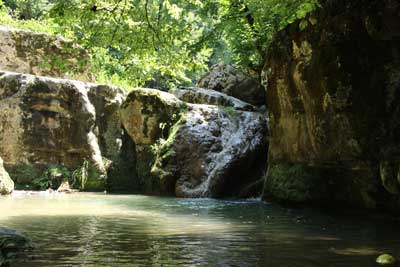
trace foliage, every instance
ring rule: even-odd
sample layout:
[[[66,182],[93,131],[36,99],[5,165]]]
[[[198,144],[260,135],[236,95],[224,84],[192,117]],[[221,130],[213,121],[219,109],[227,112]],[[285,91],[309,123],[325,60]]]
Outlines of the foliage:
[[[56,189],[60,186],[62,182],[68,181],[71,186],[80,190],[85,190],[86,185],[90,177],[93,176],[90,170],[90,163],[86,160],[84,160],[81,166],[72,171],[66,167],[62,165],[56,164],[50,165],[44,170],[42,174],[38,175],[36,171],[34,174],[35,176],[30,177],[37,177],[31,182],[35,189],[41,190],[52,189]],[[31,174],[34,172],[30,171],[28,172]]]
[[[193,74],[206,68],[205,62],[210,54],[210,48],[201,48],[195,51],[189,49],[189,45],[200,38],[202,30],[202,19],[194,11],[201,4],[196,1],[182,1],[178,4],[165,0],[161,4],[157,1],[144,1],[140,0],[130,1],[111,0],[103,1],[63,0],[55,2],[49,14],[60,27],[62,34],[73,33],[73,37],[88,49],[92,51],[96,51],[94,60],[101,64],[106,63],[103,69],[104,75],[108,77],[118,76],[129,81],[133,85],[144,85],[155,77],[160,81],[168,86],[179,84],[188,84],[192,82]]]
[[[9,9],[1,8],[0,24],[5,24],[58,34],[71,39],[87,48],[93,56],[92,71],[96,75],[99,82],[113,83],[124,87],[139,86],[148,86],[165,89],[176,86],[192,84],[212,65],[220,61],[237,65],[254,76],[260,74],[268,46],[275,33],[296,19],[303,18],[318,5],[318,0],[204,0],[56,0],[4,0]],[[25,19],[16,22],[16,18]]]
[[[220,106],[220,108],[226,112],[228,116],[232,118],[233,119],[237,118],[239,115],[239,114],[233,107],[227,106]]]
[[[318,5],[318,0],[268,0],[264,1],[254,0],[232,0],[228,1],[218,1],[223,4],[219,14],[220,20],[218,25],[222,30],[222,36],[226,43],[226,45],[231,52],[231,61],[245,70],[251,71],[252,70],[256,73],[260,73],[264,64],[264,60],[268,47],[276,32],[297,19],[303,18]],[[222,59],[217,57],[216,62]]]
[[[85,188],[85,186],[88,180],[89,174],[89,162],[86,160],[84,160],[81,166],[74,171],[73,172],[71,178],[72,184],[76,187],[82,190],[86,189]]]
[[[18,18],[24,20],[28,20],[37,19],[41,17],[47,10],[49,6],[49,1],[45,0],[3,0],[4,4],[9,7],[12,12],[13,15]]]
[[[32,183],[30,182],[41,175],[41,171],[37,168],[32,165],[27,164],[23,164],[15,167],[8,167],[7,170],[12,180],[16,182],[16,185],[17,189],[24,189],[29,188],[29,184]]]
[[[50,165],[43,173],[39,178],[34,179],[32,183],[37,189],[41,190],[45,190],[50,188],[55,189],[57,189],[63,181],[68,181],[70,176],[70,172],[65,166],[59,165]]]
[[[55,26],[50,20],[46,20],[42,19],[38,20],[31,19],[27,20],[20,20],[16,19],[16,17],[12,15],[14,12],[9,8],[0,0],[0,25],[4,25],[13,27],[18,29],[29,30],[33,31],[46,33],[51,34],[56,34]]]

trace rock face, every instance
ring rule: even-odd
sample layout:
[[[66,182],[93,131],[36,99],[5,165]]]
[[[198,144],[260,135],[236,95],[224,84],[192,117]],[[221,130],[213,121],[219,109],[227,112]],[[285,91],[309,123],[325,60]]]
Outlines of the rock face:
[[[183,115],[178,123],[174,126],[168,139],[157,147],[157,159],[152,169],[154,173],[162,175],[165,190],[174,189],[177,197],[218,197],[237,196],[243,188],[261,178],[263,173],[266,158],[263,153],[267,150],[267,139],[266,123],[261,114],[251,112],[231,111],[216,106],[204,105],[189,106],[189,112]],[[178,178],[174,184],[176,177]]]
[[[263,77],[267,90],[270,126],[269,167],[265,190],[265,198],[273,198],[283,201],[298,202],[329,203],[334,205],[347,204],[355,206],[390,210],[398,212],[400,205],[400,100],[400,5],[395,1],[388,0],[378,1],[356,0],[358,1],[325,1],[323,8],[298,21],[280,33],[272,45],[267,59]]]
[[[19,30],[11,28],[0,26],[0,70],[8,71],[12,71],[31,74],[64,78],[75,78],[86,81],[92,81],[93,77],[88,71],[90,64],[89,62],[90,58],[87,51],[71,42],[61,38],[45,34]]]
[[[213,105],[185,103],[170,94],[150,89],[137,89],[130,93],[122,107],[122,121],[128,132],[135,141],[137,147],[151,146],[152,152],[145,165],[148,171],[154,178],[161,193],[185,197],[214,197],[237,196],[243,188],[261,178],[266,163],[267,133],[266,123],[262,115],[254,112],[240,111],[230,107],[221,107]]]
[[[1,157],[0,159],[0,195],[2,195],[11,194],[14,189],[14,183],[11,179],[9,175],[5,169],[4,170],[3,161]]]
[[[118,164],[123,148],[127,144],[123,142],[126,138],[119,119],[119,108],[125,96],[121,90],[113,87],[96,85],[70,80],[58,79],[4,72],[0,72],[0,144],[0,155],[4,160],[10,174],[17,184],[28,184],[44,170],[47,166],[60,164],[72,170],[81,166],[86,159],[92,167],[89,175],[91,179],[87,180],[87,189],[103,190],[111,178],[107,180],[107,171],[119,169]],[[134,163],[127,162],[125,167]]]
[[[266,122],[262,114],[242,109],[253,109],[251,105],[218,92],[208,92],[207,97],[201,96],[202,105],[183,102],[171,94],[153,89],[133,89],[127,97],[120,89],[107,86],[90,84],[77,81],[51,78],[6,72],[0,72],[0,156],[4,159],[7,169],[17,185],[48,184],[56,189],[61,184],[67,184],[66,177],[75,169],[80,174],[85,174],[85,190],[135,191],[142,193],[166,194],[184,197],[206,197],[245,196],[259,194],[262,188],[257,181],[262,178],[266,163],[267,137]],[[254,185],[255,190],[248,190],[249,185]],[[76,181],[68,180],[72,186]]]
[[[12,260],[20,256],[27,250],[32,248],[31,242],[28,238],[17,232],[0,226],[0,266],[9,266]]]
[[[149,172],[154,161],[153,145],[161,138],[167,138],[169,128],[178,120],[179,113],[183,110],[187,108],[187,105],[170,94],[154,89],[143,89],[135,89],[130,92],[122,106],[120,112],[122,121],[125,128],[134,142],[136,149],[136,164],[140,187],[143,193],[158,194],[160,190],[160,179]]]
[[[203,88],[210,89],[221,92],[234,97],[251,104],[256,105],[265,105],[265,92],[262,86],[255,80],[247,76],[230,65],[223,63],[219,63],[211,68],[211,71],[207,74],[198,82],[197,86]]]
[[[236,98],[232,97],[220,92],[209,89],[198,88],[194,87],[184,87],[182,88],[169,90],[169,93],[173,94],[179,99],[183,101],[188,103],[199,104],[207,104],[220,106],[231,107],[238,110],[250,111],[254,111],[254,107],[251,105]]]

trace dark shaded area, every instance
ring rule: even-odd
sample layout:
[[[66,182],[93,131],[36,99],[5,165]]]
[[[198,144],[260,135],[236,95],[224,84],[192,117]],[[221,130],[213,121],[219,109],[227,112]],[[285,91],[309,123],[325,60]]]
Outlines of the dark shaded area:
[[[264,69],[267,87],[267,98],[270,115],[270,131],[269,168],[265,197],[292,202],[308,202],[316,204],[333,202],[333,205],[346,205],[387,210],[398,212],[400,196],[397,192],[399,187],[396,177],[399,170],[400,154],[400,2],[391,0],[377,1],[356,0],[358,1],[324,1],[322,8],[310,14],[304,19],[296,22],[278,34],[270,49]],[[303,174],[294,176],[283,168],[281,164],[302,165]],[[296,191],[304,196],[299,201],[290,195],[280,194],[276,190],[279,186],[281,191]],[[304,189],[305,177],[318,173],[307,187],[317,185],[315,190]],[[386,171],[387,166],[395,166],[392,171]],[[302,31],[300,24],[307,26]]]

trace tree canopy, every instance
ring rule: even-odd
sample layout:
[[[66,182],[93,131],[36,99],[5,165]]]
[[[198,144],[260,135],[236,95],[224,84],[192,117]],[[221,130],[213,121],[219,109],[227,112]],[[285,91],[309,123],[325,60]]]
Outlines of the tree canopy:
[[[0,24],[9,23],[16,20],[39,24],[51,29],[51,33],[61,35],[74,40],[89,50],[92,54],[94,71],[100,81],[110,81],[117,84],[122,83],[138,86],[168,87],[189,84],[195,81],[212,65],[220,61],[236,64],[241,69],[256,76],[262,69],[267,48],[273,36],[278,30],[297,19],[302,18],[318,5],[318,0],[157,0],[3,0]]]

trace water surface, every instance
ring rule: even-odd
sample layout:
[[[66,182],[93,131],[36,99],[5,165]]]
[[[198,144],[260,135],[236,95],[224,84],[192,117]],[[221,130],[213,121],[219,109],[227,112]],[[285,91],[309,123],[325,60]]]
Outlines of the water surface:
[[[226,201],[206,199],[182,199],[129,195],[112,195],[87,193],[71,194],[35,194],[17,193],[12,196],[0,198],[0,225],[18,230],[31,238],[36,246],[29,259],[13,265],[23,267],[44,267],[89,266],[97,267],[182,266],[267,266],[274,267],[285,266],[290,267],[303,266],[376,266],[375,259],[380,253],[387,252],[400,257],[400,229],[397,223],[384,222],[340,216],[336,217],[309,210],[292,210],[254,200],[240,201]]]

